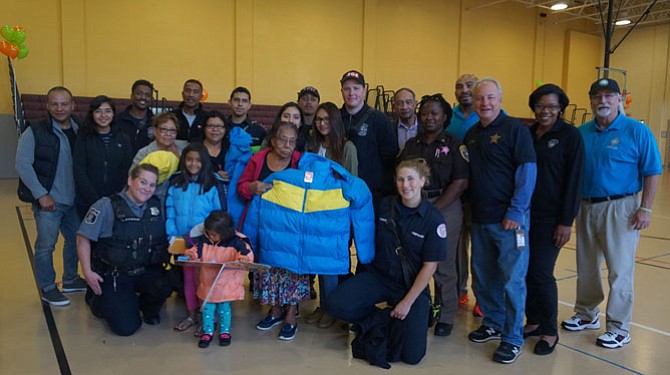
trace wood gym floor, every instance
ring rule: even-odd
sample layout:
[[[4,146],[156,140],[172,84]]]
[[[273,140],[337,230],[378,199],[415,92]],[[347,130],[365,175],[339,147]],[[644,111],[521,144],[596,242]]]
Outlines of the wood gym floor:
[[[0,286],[0,374],[212,374],[216,373],[239,374],[380,374],[383,370],[351,357],[349,344],[352,337],[337,324],[328,330],[300,322],[296,338],[288,343],[277,340],[275,331],[260,332],[254,328],[266,310],[250,299],[233,304],[232,346],[218,347],[216,339],[208,349],[199,349],[192,330],[181,333],[174,332],[171,327],[184,316],[185,305],[172,296],[161,313],[162,323],[157,326],[144,326],[132,337],[113,336],[103,322],[92,316],[84,302],[82,293],[69,294],[72,304],[64,307],[51,307],[41,302],[32,271],[30,257],[35,236],[35,228],[30,207],[16,199],[16,180],[0,180],[0,237],[5,241]],[[482,344],[470,343],[466,334],[479,326],[481,322],[471,314],[473,302],[459,311],[452,336],[446,337],[428,336],[428,355],[418,366],[394,364],[389,373],[411,374],[483,374],[499,372],[509,374],[670,374],[670,293],[662,291],[670,285],[670,176],[662,176],[655,203],[651,227],[643,232],[638,251],[635,279],[636,295],[630,344],[616,350],[597,347],[594,341],[604,330],[573,333],[560,331],[560,344],[552,355],[540,357],[531,352],[536,339],[527,339],[522,356],[512,365],[503,365],[492,362],[491,357],[498,343],[494,341]],[[576,276],[574,236],[561,254],[555,271],[559,282],[559,320],[570,318],[574,301]],[[315,301],[300,305],[304,317],[315,308]],[[58,274],[62,271],[59,244],[54,257]],[[25,224],[25,239],[21,224]]]

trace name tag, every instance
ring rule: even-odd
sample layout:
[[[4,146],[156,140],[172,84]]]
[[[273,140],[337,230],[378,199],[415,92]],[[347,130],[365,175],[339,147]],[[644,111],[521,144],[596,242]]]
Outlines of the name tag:
[[[425,236],[416,232],[412,231],[411,234],[416,237],[423,239],[424,237]]]
[[[516,249],[525,249],[526,247],[525,230],[521,229],[519,229],[515,231]]]

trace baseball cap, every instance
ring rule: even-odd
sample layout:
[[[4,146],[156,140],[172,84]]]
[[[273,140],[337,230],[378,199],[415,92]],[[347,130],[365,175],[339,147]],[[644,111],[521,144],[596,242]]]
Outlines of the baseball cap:
[[[621,92],[618,83],[612,79],[603,78],[596,81],[592,84],[589,91],[589,95],[594,95],[597,91],[602,90],[607,90],[615,92],[619,95]]]
[[[359,84],[364,85],[365,85],[365,80],[363,74],[355,70],[352,70],[345,72],[340,81],[341,84],[350,79],[356,80]]]
[[[318,91],[315,87],[311,86],[307,86],[303,88],[298,92],[298,100],[303,96],[308,94],[312,95],[316,97],[320,100],[320,95]]]

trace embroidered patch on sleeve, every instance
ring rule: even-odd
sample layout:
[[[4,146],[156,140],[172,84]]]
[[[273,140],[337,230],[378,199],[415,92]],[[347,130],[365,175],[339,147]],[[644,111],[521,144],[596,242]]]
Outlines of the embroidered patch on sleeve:
[[[85,217],[84,222],[87,224],[94,224],[96,221],[101,211],[93,207],[90,207]]]
[[[446,224],[442,223],[437,228],[437,235],[441,238],[446,238],[447,236],[447,231]]]

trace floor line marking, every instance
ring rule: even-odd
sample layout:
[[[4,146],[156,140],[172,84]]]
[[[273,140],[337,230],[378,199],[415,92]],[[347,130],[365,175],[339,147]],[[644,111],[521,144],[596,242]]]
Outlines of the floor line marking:
[[[40,299],[44,315],[49,333],[52,343],[59,368],[62,375],[70,375],[72,374],[57,328],[50,305],[48,303],[44,302]],[[20,211],[20,207],[16,205],[16,211],[21,230],[23,237],[26,250],[35,281],[35,284],[38,291],[38,297],[42,294],[37,282],[34,272],[34,259],[32,247],[29,240],[23,217]]]
[[[640,375],[644,375],[644,373],[637,371],[614,362],[598,356],[588,352],[566,344],[559,342],[558,345],[559,345],[587,356],[595,359],[609,364],[627,371],[636,374]]]

